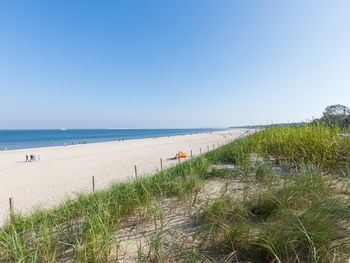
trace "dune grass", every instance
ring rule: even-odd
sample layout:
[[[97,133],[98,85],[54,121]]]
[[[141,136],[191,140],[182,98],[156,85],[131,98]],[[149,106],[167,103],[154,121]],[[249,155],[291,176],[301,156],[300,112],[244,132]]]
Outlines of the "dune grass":
[[[239,201],[232,197],[213,199],[201,208],[199,223],[201,227],[201,239],[204,244],[205,251],[212,251],[218,261],[226,260],[234,255],[241,260],[246,260],[254,262],[341,262],[350,256],[349,224],[350,206],[339,194],[327,177],[323,176],[320,171],[308,168],[281,181],[281,185],[271,192],[265,191],[255,193],[245,201]]]
[[[207,157],[214,162],[230,162],[245,166],[249,165],[250,161],[250,154],[254,153],[266,159],[272,158],[279,164],[284,163],[295,167],[299,167],[311,164],[324,169],[345,169],[348,165],[350,161],[350,136],[346,136],[350,133],[350,128],[345,130],[335,126],[327,126],[320,124],[305,124],[300,126],[281,126],[269,128],[255,133],[247,137],[237,140],[230,144],[224,146],[217,150],[210,153]]]
[[[251,145],[255,152],[265,157],[271,156],[280,161],[284,161],[296,165],[313,164],[319,167],[332,169],[340,167],[350,161],[350,150],[349,146],[350,140],[349,136],[340,136],[341,130],[339,127],[333,126],[330,127],[322,125],[304,125],[300,127],[277,127],[254,134],[250,139]]]
[[[304,125],[300,126],[275,127],[257,132],[248,137],[224,146],[215,152],[209,153],[209,158],[212,162],[219,163],[231,162],[246,168],[263,190],[254,192],[243,201],[231,196],[212,200],[201,208],[200,224],[202,228],[202,234],[201,238],[205,244],[206,250],[212,251],[222,261],[236,259],[246,260],[254,262],[342,262],[350,258],[350,241],[349,237],[350,215],[348,200],[349,191],[344,192],[334,183],[339,176],[348,175],[347,171],[350,163],[350,136],[340,136],[341,130],[337,127],[328,127],[321,125]],[[286,164],[288,168],[287,172],[278,177],[271,167],[284,168]]]
[[[118,254],[119,244],[115,232],[119,224],[138,209],[147,208],[152,202],[169,197],[184,198],[199,190],[206,181],[219,177],[231,179],[239,177],[246,183],[243,199],[231,193],[209,200],[199,208],[197,222],[199,230],[195,237],[197,243],[192,244],[178,254],[178,261],[186,262],[209,261],[231,261],[247,260],[255,262],[340,262],[350,256],[349,221],[350,215],[348,201],[350,195],[348,188],[340,190],[334,182],[341,176],[348,176],[350,155],[350,136],[340,136],[341,130],[337,127],[328,127],[320,125],[305,125],[268,128],[220,147],[204,155],[192,159],[151,176],[140,177],[134,180],[115,184],[104,190],[89,194],[81,194],[75,199],[67,200],[54,209],[36,211],[27,216],[15,214],[11,216],[11,220],[0,229],[0,262],[62,262],[66,260],[73,262],[111,262],[111,254]],[[162,242],[162,235],[156,235],[150,245],[153,252],[148,258],[140,249],[138,257],[139,262],[168,262],[164,252],[166,248]],[[235,169],[215,169],[213,164],[235,164]]]

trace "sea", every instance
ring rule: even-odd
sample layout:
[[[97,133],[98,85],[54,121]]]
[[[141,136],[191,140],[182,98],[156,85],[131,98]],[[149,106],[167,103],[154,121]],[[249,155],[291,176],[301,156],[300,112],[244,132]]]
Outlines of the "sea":
[[[48,147],[70,145],[91,143],[100,142],[124,140],[137,139],[144,138],[163,137],[177,135],[194,134],[212,132],[224,129],[202,128],[197,128],[195,129],[68,129],[46,130],[0,130],[0,150],[8,150],[32,148],[43,147]]]

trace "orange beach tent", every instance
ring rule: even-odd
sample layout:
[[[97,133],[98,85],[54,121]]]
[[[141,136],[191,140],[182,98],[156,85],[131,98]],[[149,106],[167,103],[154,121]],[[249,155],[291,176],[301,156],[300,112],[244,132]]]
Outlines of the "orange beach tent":
[[[187,156],[185,152],[183,151],[179,151],[177,155],[178,158],[186,158]]]

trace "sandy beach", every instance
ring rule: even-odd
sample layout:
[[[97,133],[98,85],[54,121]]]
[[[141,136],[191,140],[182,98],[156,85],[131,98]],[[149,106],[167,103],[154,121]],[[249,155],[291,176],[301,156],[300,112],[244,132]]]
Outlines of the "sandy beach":
[[[81,192],[92,191],[92,176],[94,176],[96,189],[104,188],[113,183],[134,177],[134,165],[137,165],[138,176],[143,176],[151,174],[160,169],[160,158],[162,158],[164,168],[174,165],[178,161],[167,161],[166,159],[174,156],[180,150],[184,150],[189,156],[192,149],[194,156],[199,155],[201,147],[203,153],[207,151],[207,145],[212,149],[217,147],[218,143],[224,143],[228,140],[234,139],[244,134],[244,130],[228,130],[201,134],[129,140],[122,142],[118,141],[56,147],[26,149],[0,152],[0,175],[1,179],[0,190],[0,223],[8,218],[9,212],[9,197],[13,198],[15,212],[28,213],[36,208],[46,208],[58,204],[68,197],[72,197]],[[40,161],[34,162],[25,162],[25,154],[40,155]]]

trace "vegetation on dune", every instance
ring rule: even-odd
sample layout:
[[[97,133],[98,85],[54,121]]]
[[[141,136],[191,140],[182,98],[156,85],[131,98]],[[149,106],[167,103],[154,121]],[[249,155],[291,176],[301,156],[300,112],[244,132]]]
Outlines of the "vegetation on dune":
[[[284,161],[287,163],[298,166],[311,163],[322,168],[337,168],[345,162],[349,160],[350,155],[350,151],[346,151],[347,145],[350,141],[348,137],[340,137],[340,130],[337,126],[327,127],[320,125],[311,126],[309,125],[304,125],[299,127],[279,127],[268,130],[264,130],[253,135],[250,139],[251,146],[254,151],[266,158],[270,156],[274,158],[278,161]]]
[[[337,195],[337,191],[331,187],[330,182],[317,171],[303,171],[284,180],[282,186],[277,190],[270,192],[260,192],[253,194],[247,201],[239,202],[231,197],[216,199],[203,206],[201,214],[202,239],[212,251],[219,251],[221,259],[226,259],[234,255],[239,259],[259,262],[340,262],[349,256],[350,246],[348,224],[350,213],[348,204]]]
[[[248,137],[236,141],[231,144],[222,147],[214,152],[210,153],[210,159],[216,162],[232,162],[244,166],[249,165],[251,154],[254,153],[266,159],[272,159],[279,164],[285,164],[291,166],[299,167],[311,164],[324,169],[345,169],[349,163],[350,159],[350,137],[340,133],[343,131],[337,126],[327,126],[320,124],[313,125],[305,124],[298,126],[294,126],[274,127],[254,133]],[[350,130],[346,130],[347,135]]]
[[[350,154],[350,136],[343,136],[344,130],[336,126],[327,126],[321,124],[275,127],[263,130],[220,147],[204,155],[187,161],[169,169],[161,171],[152,176],[142,177],[132,181],[116,184],[105,190],[89,194],[83,194],[74,200],[68,200],[55,209],[34,212],[31,216],[12,215],[11,220],[0,231],[0,262],[101,262],[116,261],[120,245],[115,230],[136,211],[140,211],[140,216],[164,219],[162,213],[158,208],[147,209],[153,203],[172,196],[183,201],[191,195],[190,207],[197,211],[194,220],[194,231],[191,242],[175,242],[171,246],[171,240],[164,241],[161,233],[155,235],[150,244],[150,254],[145,254],[140,250],[135,260],[142,262],[173,262],[224,261],[237,262],[241,260],[258,262],[341,262],[350,257],[349,221],[350,215],[348,177]],[[197,192],[208,182],[215,178],[224,178],[229,183],[242,182],[243,186],[240,190],[232,190],[226,185],[219,196],[209,198],[202,203],[198,203]],[[235,168],[216,168],[216,165],[234,164]],[[171,256],[169,251],[172,246],[180,248]]]

